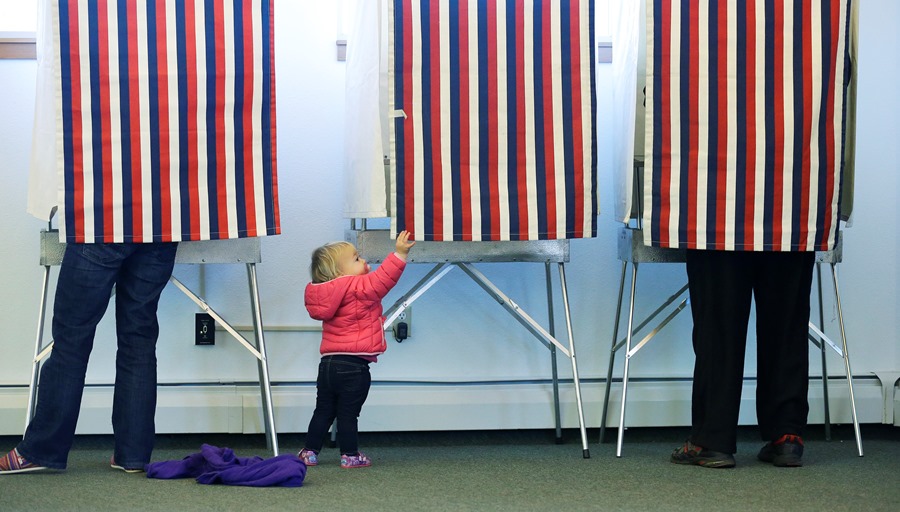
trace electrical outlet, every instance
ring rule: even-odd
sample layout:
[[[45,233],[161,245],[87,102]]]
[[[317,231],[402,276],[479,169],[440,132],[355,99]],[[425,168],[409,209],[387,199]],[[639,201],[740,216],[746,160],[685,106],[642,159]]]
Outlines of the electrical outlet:
[[[197,313],[195,316],[195,345],[215,345],[215,322],[212,316],[206,313]]]
[[[404,311],[399,314],[394,324],[396,326],[398,323],[403,322],[407,324],[407,337],[411,337],[411,306],[405,309]]]

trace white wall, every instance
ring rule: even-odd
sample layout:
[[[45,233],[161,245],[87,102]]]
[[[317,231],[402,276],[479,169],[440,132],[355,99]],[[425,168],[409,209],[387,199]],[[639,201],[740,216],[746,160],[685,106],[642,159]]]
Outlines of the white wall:
[[[266,334],[280,432],[304,432],[313,403],[318,339],[316,332],[280,331],[283,326],[316,326],[303,309],[302,294],[311,249],[327,241],[341,238],[348,223],[342,218],[343,64],[335,61],[336,8],[329,2],[276,2],[278,173],[283,235],[262,240],[263,263],[258,266],[264,323],[273,329]],[[388,353],[372,368],[376,384],[360,422],[364,430],[551,427],[550,365],[546,349],[460,271],[453,271],[414,305],[413,337],[399,345],[391,342]],[[900,4],[892,0],[869,0],[861,4],[857,179],[855,225],[845,233],[844,262],[840,265],[841,293],[862,421],[881,422],[881,390],[871,372],[900,369],[899,288],[897,257],[899,249],[900,100],[893,91],[900,82],[900,64],[891,52],[899,46]],[[5,241],[0,247],[2,294],[0,352],[0,435],[21,433],[39,303],[42,268],[38,264],[38,235],[44,224],[25,214],[35,62],[0,60],[0,160],[4,186],[0,190],[0,225]],[[194,304],[170,286],[164,294],[160,312],[159,375],[163,384],[187,383],[191,386],[166,386],[161,394],[158,422],[161,432],[212,431],[250,432],[259,430],[256,364],[240,346],[219,332],[216,347],[193,346]],[[571,261],[566,268],[580,377],[583,382],[587,426],[598,427],[621,265],[616,256],[617,223],[612,219],[609,130],[602,121],[611,115],[608,65],[598,66],[601,212],[598,238],[571,242]],[[629,396],[629,424],[640,425],[686,424],[689,420],[689,381],[693,360],[690,345],[690,320],[687,312],[678,317],[632,360],[632,377],[642,377]],[[246,271],[239,266],[207,267],[202,280],[197,266],[178,266],[174,273],[189,286],[204,289],[208,302],[234,324],[250,325]],[[111,395],[107,385],[114,379],[114,324],[109,317],[100,325],[87,379],[93,386],[86,395],[79,432],[108,432]],[[481,269],[539,322],[546,322],[544,266],[533,264],[484,264]],[[646,314],[682,285],[686,277],[681,265],[643,265],[638,284],[638,315]],[[832,381],[832,417],[847,422],[846,387],[838,380]],[[577,426],[571,384],[562,385],[565,427]],[[748,381],[741,421],[753,423],[752,381]],[[426,265],[412,265],[400,284],[409,286],[428,271]],[[827,301],[826,332],[839,339],[833,304]],[[820,421],[819,386],[812,384],[812,421]],[[843,372],[840,358],[829,354],[829,372],[835,377]],[[560,377],[571,378],[570,362],[560,358]],[[564,317],[556,315],[557,331],[564,340]],[[525,381],[520,385],[489,385],[485,381]],[[747,360],[747,376],[755,375],[753,353]],[[615,376],[621,376],[622,352],[618,353]]]

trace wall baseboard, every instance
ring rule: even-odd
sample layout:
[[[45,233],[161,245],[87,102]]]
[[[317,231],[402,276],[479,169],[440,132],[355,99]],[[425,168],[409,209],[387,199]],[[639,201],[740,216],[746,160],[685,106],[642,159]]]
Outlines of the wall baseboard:
[[[542,429],[555,427],[552,387],[549,383],[408,384],[396,383],[375,383],[358,423],[361,431],[415,431]],[[157,433],[263,433],[260,389],[254,385],[217,384],[160,386],[156,421]],[[634,380],[629,383],[626,422],[627,427],[685,426],[690,424],[690,381]],[[314,407],[316,389],[312,383],[274,385],[272,390],[277,433],[305,432]],[[111,434],[112,387],[94,386],[85,389],[77,434]],[[7,387],[0,389],[0,435],[21,435],[24,430],[27,387]],[[859,423],[882,423],[885,403],[878,379],[853,379]],[[581,385],[585,423],[588,428],[599,428],[605,389],[603,382],[586,382]],[[833,378],[829,383],[830,415],[832,424],[850,424],[852,420],[846,381]],[[572,383],[560,383],[561,420],[563,428],[579,428]],[[824,418],[823,389],[819,381],[809,383],[810,424],[821,424]],[[739,422],[745,425],[755,425],[754,381],[748,380],[745,384]],[[617,429],[620,407],[621,383],[613,383],[606,426]],[[893,424],[900,426],[900,395],[895,395]]]

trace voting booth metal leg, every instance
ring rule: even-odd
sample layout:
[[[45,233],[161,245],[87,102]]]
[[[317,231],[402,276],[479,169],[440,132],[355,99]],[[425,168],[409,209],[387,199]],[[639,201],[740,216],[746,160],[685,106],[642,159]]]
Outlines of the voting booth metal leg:
[[[573,374],[573,379],[576,396],[577,410],[579,420],[580,432],[583,449],[583,458],[590,458],[588,446],[583,409],[583,402],[580,389],[580,382],[576,359],[574,344],[574,337],[569,303],[568,299],[564,265],[563,263],[558,263],[558,268],[560,276],[560,283],[564,309],[566,320],[567,332],[569,343],[569,351]]]
[[[554,404],[555,432],[555,439],[557,444],[562,444],[562,439],[561,418],[560,411],[559,388],[557,358],[556,347],[551,344],[549,348],[551,355],[551,366]],[[552,278],[551,273],[550,264],[548,261],[545,265],[545,271],[546,285],[548,304],[548,330],[551,336],[555,336],[555,325],[552,290]]]
[[[570,358],[573,369],[573,378],[584,458],[590,457],[587,441],[580,388],[580,383],[575,355],[572,325],[563,263],[558,263],[559,267],[560,283],[569,339],[569,346],[565,347],[525,312],[511,299],[501,291],[479,271],[468,263],[458,262],[454,264],[466,273],[527,329],[540,340],[548,346],[555,345],[557,349]]]
[[[820,328],[810,321],[808,338],[824,353],[826,349],[826,345],[831,347],[843,360],[849,393],[851,412],[857,449],[860,457],[864,456],[854,393],[847,341],[840,298],[836,265],[834,261],[830,262],[838,321],[841,337],[841,347],[838,346],[823,333],[824,323],[822,308],[821,273],[818,268],[821,263],[817,263],[817,275],[819,279]],[[827,388],[827,372],[823,355],[823,387],[826,391],[824,395],[826,400],[824,406],[825,415],[826,435],[830,432],[830,419]]]
[[[43,330],[46,314],[47,300],[47,296],[49,284],[50,266],[45,264],[44,269],[38,320],[36,332],[35,349],[32,367],[31,378],[28,391],[25,425],[26,431],[35,411],[38,380],[41,362],[44,356],[42,354],[47,348],[42,346]],[[52,343],[51,341],[48,348]]]
[[[639,262],[633,260],[629,296],[627,331],[624,339],[617,341],[623,299],[625,291],[625,280],[627,273],[627,260],[623,260],[622,270],[610,354],[605,395],[601,422],[600,443],[604,442],[610,393],[612,384],[612,374],[615,361],[615,354],[621,348],[625,347],[625,355],[616,453],[617,457],[621,457],[622,452],[627,393],[630,365],[630,359],[635,355],[658,333],[687,306],[688,300],[684,298],[649,332],[636,344],[632,346],[634,336],[643,330],[646,326],[687,292],[688,288],[687,283],[668,298],[655,310],[636,326],[634,324],[636,285],[639,266]]]
[[[826,360],[826,343],[817,343],[820,350],[821,358],[823,395],[825,438],[829,442],[831,439],[831,428],[828,383],[828,374]],[[816,266],[819,317],[819,327],[824,330],[824,311],[822,281],[821,263],[817,263]]]
[[[821,353],[825,434],[826,440],[831,440],[831,431],[830,404],[828,385],[828,372],[826,364],[826,345],[831,348],[843,359],[849,392],[851,411],[858,454],[863,457],[863,450],[853,386],[848,347],[843,319],[843,313],[840,297],[837,270],[837,263],[842,262],[842,238],[839,231],[834,246],[830,251],[817,251],[816,256],[816,274],[819,311],[818,326],[810,319],[808,337],[810,341],[818,347]],[[841,343],[840,347],[825,335],[824,304],[822,263],[830,264],[834,296],[841,338]]]
[[[633,329],[635,294],[637,274],[639,265],[635,262],[633,268],[630,287],[628,320],[625,347],[625,354],[624,369],[622,383],[622,390],[617,442],[616,447],[616,456],[621,458],[624,435],[624,424],[626,404],[628,377],[631,354],[631,345]]]
[[[259,379],[261,391],[264,422],[267,435],[267,447],[277,456],[279,452],[278,447],[271,392],[271,386],[264,335],[257,277],[255,263],[248,263],[247,267],[251,304],[251,309],[256,340],[256,347],[260,355],[258,362]]]
[[[616,311],[608,366],[608,371],[605,386],[605,393],[601,418],[601,426],[599,440],[600,443],[604,443],[606,438],[606,429],[609,401],[613,378],[612,380],[616,351],[618,350],[617,343],[625,280],[627,269],[627,262],[623,261],[622,266]]]
[[[848,348],[842,312],[842,308],[840,298],[837,273],[835,263],[830,263],[831,267],[835,297],[842,343],[842,353],[846,374],[849,392],[851,406],[851,410],[858,453],[861,458],[864,455],[854,395]]]

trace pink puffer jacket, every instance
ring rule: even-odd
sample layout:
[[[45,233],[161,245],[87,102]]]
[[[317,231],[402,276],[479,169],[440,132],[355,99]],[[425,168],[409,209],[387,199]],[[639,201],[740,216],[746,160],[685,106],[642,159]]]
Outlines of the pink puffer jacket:
[[[343,354],[376,356],[386,351],[386,343],[384,335],[382,299],[397,283],[406,265],[405,261],[392,252],[376,270],[360,276],[343,276],[324,283],[309,283],[305,290],[305,305],[311,317],[323,321],[323,333],[320,354]]]

